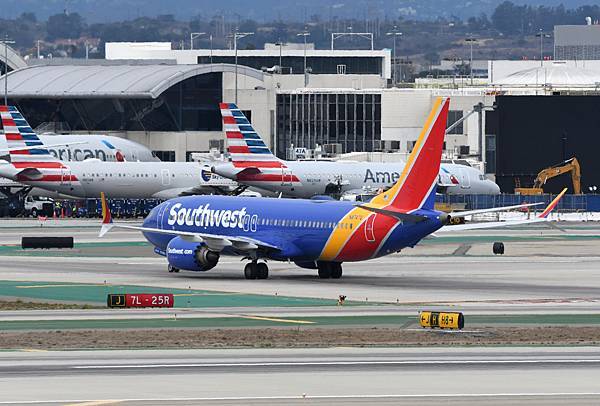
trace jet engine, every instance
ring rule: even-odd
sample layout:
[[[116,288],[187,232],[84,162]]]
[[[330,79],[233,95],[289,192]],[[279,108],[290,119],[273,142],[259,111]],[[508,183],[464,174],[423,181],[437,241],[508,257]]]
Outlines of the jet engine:
[[[190,242],[186,241],[180,237],[176,237],[169,242],[166,252],[166,256],[169,264],[174,268],[179,269],[193,271],[208,271],[216,266],[220,257],[219,253],[211,250],[203,244],[195,242]]]

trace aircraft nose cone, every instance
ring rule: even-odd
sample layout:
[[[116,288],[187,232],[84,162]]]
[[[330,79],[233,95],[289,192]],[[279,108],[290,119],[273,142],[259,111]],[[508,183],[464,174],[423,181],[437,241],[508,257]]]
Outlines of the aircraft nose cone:
[[[490,182],[492,185],[492,194],[500,194],[501,192],[499,186],[495,183],[490,181]]]

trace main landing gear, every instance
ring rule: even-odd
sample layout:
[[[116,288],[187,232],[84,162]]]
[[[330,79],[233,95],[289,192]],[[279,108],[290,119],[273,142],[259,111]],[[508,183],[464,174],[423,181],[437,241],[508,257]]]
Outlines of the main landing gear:
[[[331,278],[333,279],[337,279],[341,278],[342,274],[342,267],[341,263],[333,262],[317,262],[318,271],[318,275],[320,279],[327,279]]]
[[[267,264],[263,262],[259,263],[257,261],[253,261],[245,265],[244,271],[245,279],[267,279],[269,273]]]
[[[180,270],[179,269],[172,266],[173,265],[168,265],[168,272],[171,273],[178,273]]]

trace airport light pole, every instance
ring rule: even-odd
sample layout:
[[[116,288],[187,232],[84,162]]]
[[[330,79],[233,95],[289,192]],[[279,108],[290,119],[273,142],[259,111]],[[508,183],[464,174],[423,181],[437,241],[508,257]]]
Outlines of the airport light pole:
[[[247,32],[239,32],[238,33],[237,28],[233,35],[234,42],[235,58],[235,102],[237,105],[238,101],[238,53],[237,40],[254,34],[255,33]]]
[[[397,71],[396,60],[397,56],[396,45],[396,38],[403,35],[403,33],[398,31],[396,26],[394,26],[394,29],[386,34],[388,36],[393,36],[393,55],[392,59],[393,63],[392,62],[393,68],[393,85],[395,86],[397,83]]]
[[[275,43],[275,45],[279,46],[279,72],[281,75],[282,71],[282,48],[284,44],[281,40],[280,38],[278,41],[278,42]]]
[[[543,66],[543,37],[550,38],[550,35],[546,33],[543,32],[543,29],[540,28],[538,34],[535,35],[540,37],[540,61],[542,68]]]
[[[194,48],[193,41],[194,39],[206,34],[205,32],[191,32],[190,35],[190,50],[193,50]]]
[[[470,77],[471,87],[473,84],[473,44],[478,41],[476,40],[478,39],[471,37],[465,38],[465,42],[468,42],[470,45]]]
[[[3,40],[4,46],[4,51],[5,56],[4,63],[5,68],[4,69],[4,105],[8,106],[8,101],[7,97],[8,91],[8,84],[7,86],[8,80],[8,44],[14,44],[15,42],[8,39],[8,35],[6,35],[4,41]]]
[[[307,58],[307,37],[311,35],[308,31],[304,31],[304,32],[297,34],[297,36],[302,36],[304,39],[304,87],[307,87],[308,83],[308,79]]]

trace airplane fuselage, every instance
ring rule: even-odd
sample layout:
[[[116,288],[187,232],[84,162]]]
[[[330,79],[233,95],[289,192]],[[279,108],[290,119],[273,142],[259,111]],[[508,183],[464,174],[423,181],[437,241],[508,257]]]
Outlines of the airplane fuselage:
[[[349,191],[368,188],[375,191],[379,189],[386,189],[392,186],[400,176],[404,163],[386,163],[335,161],[285,161],[281,168],[273,168],[263,169],[259,172],[243,171],[231,163],[221,164],[214,167],[215,172],[244,184],[259,188],[283,193],[286,197],[310,198],[316,195],[340,194]],[[442,164],[438,180],[438,189],[440,193],[455,194],[499,194],[499,188],[495,183],[487,179],[476,169],[469,166],[457,164]]]
[[[245,237],[267,243],[280,248],[261,252],[260,257],[276,260],[290,260],[300,264],[318,261],[340,262],[359,261],[386,255],[417,244],[422,238],[442,227],[438,211],[420,210],[414,213],[428,217],[419,223],[404,223],[394,218],[364,210],[349,202],[288,199],[251,198],[220,196],[191,196],[169,200],[154,208],[144,222],[143,227],[210,234],[222,237]],[[186,249],[171,246],[173,238],[181,238],[174,235],[144,232],[145,237],[164,255],[185,255]],[[221,254],[240,255],[233,247],[226,247]]]
[[[22,163],[14,163],[22,168],[38,165],[41,175],[36,176],[25,174],[10,177],[15,181],[52,192],[50,196],[67,196],[79,198],[98,198],[101,192],[112,198],[155,198],[166,199],[189,193],[212,193],[217,192],[217,188],[230,189],[238,185],[232,181],[213,174],[203,168],[200,164],[191,162],[103,162],[95,159],[81,162],[42,162],[38,164]],[[5,163],[0,166],[0,171],[3,175],[19,169],[11,169],[13,163]]]

